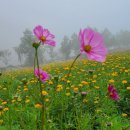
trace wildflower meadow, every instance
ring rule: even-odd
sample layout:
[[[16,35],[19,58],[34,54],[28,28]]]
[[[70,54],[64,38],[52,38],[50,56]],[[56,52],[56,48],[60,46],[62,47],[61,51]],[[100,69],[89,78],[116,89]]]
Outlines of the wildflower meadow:
[[[49,46],[55,47],[57,44],[55,37],[57,37],[47,29],[38,24],[33,30],[34,35],[36,39],[29,48],[33,48],[35,50],[34,57],[34,63],[32,68],[25,68],[17,69],[10,71],[5,71],[0,73],[0,130],[130,130],[130,51],[122,52],[109,53],[105,45],[104,39],[102,35],[98,32],[90,28],[86,28],[79,31],[78,38],[80,47],[79,48],[79,54],[73,59],[62,61],[53,62],[49,64],[43,65],[39,63],[39,58],[38,53],[40,47]]]

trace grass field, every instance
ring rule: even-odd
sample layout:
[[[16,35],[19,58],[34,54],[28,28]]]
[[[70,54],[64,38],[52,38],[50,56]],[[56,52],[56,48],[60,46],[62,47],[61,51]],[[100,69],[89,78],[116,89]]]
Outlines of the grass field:
[[[69,67],[73,61],[73,60],[66,61],[62,62],[52,63],[48,65],[42,66],[42,69],[46,71],[51,75],[51,79],[46,82],[42,85],[42,93],[44,97],[45,109],[44,120],[45,118],[44,124],[45,130],[130,130],[130,52],[120,52],[122,53],[110,54],[107,57],[106,62],[100,63],[93,61],[89,61],[86,59],[79,59],[75,64],[73,68],[69,77],[66,76],[69,70]],[[40,125],[40,113],[41,107],[40,101],[39,84],[36,78],[33,73],[33,68],[25,68],[23,69],[3,72],[0,78],[0,130],[38,130]],[[120,97],[120,101],[115,101],[111,99],[108,93],[108,84],[113,84],[117,91]]]

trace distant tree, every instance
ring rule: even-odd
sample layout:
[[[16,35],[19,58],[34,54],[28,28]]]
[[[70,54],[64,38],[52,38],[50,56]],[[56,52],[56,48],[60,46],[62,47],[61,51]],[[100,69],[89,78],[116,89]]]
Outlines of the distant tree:
[[[60,51],[62,54],[64,59],[68,59],[70,55],[71,51],[71,47],[72,43],[71,42],[67,36],[64,36],[62,43],[61,41],[61,46]]]
[[[77,37],[76,33],[73,33],[71,37],[71,41],[70,39],[71,43],[71,48],[74,52],[74,56],[75,55],[79,54],[79,44],[80,46],[78,39],[78,35]]]
[[[11,53],[10,50],[7,49],[5,50],[0,51],[0,60],[7,66],[10,60]]]
[[[0,59],[3,57],[4,53],[5,52],[1,50],[0,53]]]
[[[115,43],[116,43],[114,35],[106,28],[105,28],[102,33],[102,34],[104,38],[105,44],[108,49],[114,49],[115,47]]]
[[[24,64],[24,65],[29,66],[33,66],[34,62],[34,52],[35,54],[34,49],[32,46],[32,43],[36,40],[31,31],[27,29],[23,32],[23,37],[21,38],[21,42],[19,46],[15,48],[16,53],[18,54],[19,59],[20,61],[23,55],[25,59]],[[43,53],[41,48],[39,48],[39,60],[41,64],[43,60]]]
[[[50,46],[46,46],[48,47],[45,49],[47,49],[47,53],[49,56],[51,61],[54,61],[55,58],[56,60],[57,54],[54,50],[54,47]]]
[[[21,66],[22,62],[23,56],[22,51],[20,47],[15,47],[12,49],[14,49],[18,56],[18,60],[20,63]]]
[[[121,48],[129,48],[130,46],[130,31],[125,30],[124,32],[123,30],[121,31],[116,35],[116,39],[119,44]]]

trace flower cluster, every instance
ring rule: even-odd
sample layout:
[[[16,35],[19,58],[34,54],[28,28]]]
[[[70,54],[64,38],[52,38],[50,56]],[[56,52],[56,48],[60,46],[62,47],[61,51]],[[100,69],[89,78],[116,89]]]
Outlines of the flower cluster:
[[[39,43],[33,43],[33,48],[34,46],[37,50],[40,45],[41,43],[42,45],[47,44],[51,46],[55,46],[55,41],[53,40],[55,37],[52,33],[51,34],[49,30],[44,28],[40,25],[39,25],[35,27],[33,31],[36,37],[39,41]],[[41,69],[35,69],[35,76],[39,78],[42,82],[44,82],[49,79],[49,74]],[[37,63],[37,66],[39,66],[39,63]],[[38,58],[37,56],[36,58]]]

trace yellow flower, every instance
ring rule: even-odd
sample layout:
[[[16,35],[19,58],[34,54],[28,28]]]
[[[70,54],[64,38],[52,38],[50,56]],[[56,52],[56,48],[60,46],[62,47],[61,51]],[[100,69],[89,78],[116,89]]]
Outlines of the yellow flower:
[[[108,81],[110,82],[108,83],[112,83],[116,82],[112,79]]]
[[[22,99],[23,98],[19,98],[16,100],[20,102]]]
[[[66,79],[64,78],[62,78],[62,81],[66,81]]]
[[[83,103],[87,103],[89,101],[87,99],[83,99]]]
[[[75,86],[76,85],[71,85],[71,88],[74,88]]]
[[[66,90],[70,90],[69,86],[68,88],[67,86]]]
[[[94,83],[96,83],[96,80],[91,81]]]
[[[59,92],[63,89],[62,85],[57,85],[56,90],[58,92]]]
[[[3,111],[0,111],[0,116],[3,115]]]
[[[112,75],[113,76],[118,76],[118,73],[117,72],[113,72]]]
[[[66,96],[70,96],[70,93],[66,93]]]
[[[97,100],[93,102],[96,104],[99,103]]]
[[[104,67],[101,69],[104,70]]]
[[[40,104],[35,104],[35,108],[42,108],[42,105]]]
[[[48,82],[49,85],[52,85],[53,83],[50,79]]]
[[[80,89],[76,88],[72,88],[75,90],[73,91],[78,91]]]
[[[3,120],[1,119],[0,121],[0,125],[2,125],[3,124]]]
[[[49,94],[45,91],[42,91],[42,95],[45,96]]]
[[[67,80],[67,83],[70,83],[72,81]]]
[[[7,107],[2,110],[4,111],[8,111],[10,109],[8,108]]]
[[[46,97],[45,102],[49,102],[49,98],[47,98]]]
[[[100,87],[99,86],[95,86],[95,89],[99,89]]]
[[[127,90],[130,90],[130,87],[127,87]]]
[[[28,88],[24,88],[24,91],[28,91]]]
[[[127,80],[123,80],[122,83],[125,84],[127,83]]]
[[[128,71],[130,70],[125,70],[126,73],[130,72]]]
[[[21,86],[18,86],[18,88],[21,88]]]
[[[67,68],[64,68],[64,70],[69,70],[69,67],[65,67]]]
[[[8,88],[4,88],[2,89],[6,91],[7,89]]]
[[[36,81],[32,80],[29,82],[33,83]]]
[[[99,109],[96,109],[95,112],[98,113],[103,112]]]
[[[97,75],[93,75],[93,78],[97,78]]]
[[[30,101],[28,98],[25,102],[25,103],[29,103]]]
[[[8,103],[6,102],[2,102],[2,105],[6,105]]]
[[[80,70],[81,72],[85,72],[85,70],[81,69]]]
[[[83,85],[81,84],[77,85],[80,87],[83,87]]]
[[[123,117],[127,117],[127,114],[126,113],[122,113],[122,115]]]
[[[15,100],[10,101],[13,103],[17,101]]]
[[[81,84],[86,85],[88,85],[88,82],[84,81],[82,81]]]

